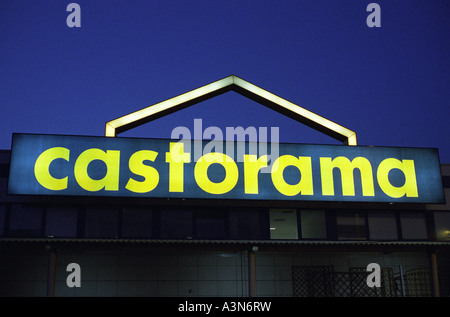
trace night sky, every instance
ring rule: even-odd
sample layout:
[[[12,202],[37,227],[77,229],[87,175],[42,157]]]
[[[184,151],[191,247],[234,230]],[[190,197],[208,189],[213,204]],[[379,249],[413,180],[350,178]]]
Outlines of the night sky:
[[[450,107],[450,0],[376,1],[381,9],[381,27],[370,28],[366,23],[368,4],[375,1],[355,0],[297,0],[293,1],[213,0],[66,0],[0,0],[0,149],[10,149],[12,133],[88,135],[103,136],[106,122],[121,116],[231,75],[235,75],[288,100],[357,132],[359,145],[439,148],[441,163],[450,163],[449,129]],[[279,127],[281,142],[324,144],[340,144],[336,140],[304,126],[234,92],[230,92],[122,134],[120,136],[170,138],[172,129],[178,126],[185,126],[193,130],[194,118],[202,118],[203,126],[232,127]],[[68,27],[66,20],[70,13],[65,9],[72,1],[80,5],[81,27]]]

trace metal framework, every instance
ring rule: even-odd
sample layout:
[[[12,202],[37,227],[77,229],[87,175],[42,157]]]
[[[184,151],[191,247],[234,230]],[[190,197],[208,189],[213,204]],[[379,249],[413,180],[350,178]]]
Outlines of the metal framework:
[[[114,137],[121,133],[151,121],[196,104],[227,92],[233,91],[310,127],[342,142],[348,145],[357,145],[356,132],[348,129],[338,124],[284,99],[248,82],[236,76],[232,75],[180,95],[107,122],[105,129],[105,136],[110,137]]]
[[[416,269],[409,271],[404,274],[401,272],[394,274],[394,269],[391,267],[383,267],[381,270],[381,286],[372,288],[367,286],[366,281],[368,274],[365,267],[350,267],[348,272],[335,272],[333,266],[292,266],[292,273],[293,297],[401,297],[432,296],[432,287],[430,277],[430,273],[428,269]]]

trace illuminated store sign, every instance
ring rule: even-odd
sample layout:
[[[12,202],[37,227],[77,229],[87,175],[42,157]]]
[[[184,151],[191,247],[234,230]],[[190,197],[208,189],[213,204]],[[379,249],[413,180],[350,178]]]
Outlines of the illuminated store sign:
[[[250,143],[232,142],[233,147],[210,147],[214,151],[202,152],[194,158],[195,142],[200,142],[203,150],[212,141],[182,141],[163,139],[118,138],[79,136],[14,134],[13,138],[8,193],[12,194],[138,197],[227,199],[339,201],[443,203],[444,199],[438,154],[437,149],[291,144],[277,144],[277,157],[270,157],[272,144],[257,144],[257,149],[250,147]]]

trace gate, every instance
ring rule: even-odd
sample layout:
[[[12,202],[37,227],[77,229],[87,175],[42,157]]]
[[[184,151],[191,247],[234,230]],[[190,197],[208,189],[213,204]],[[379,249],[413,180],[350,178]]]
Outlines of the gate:
[[[329,266],[293,266],[292,271],[294,297],[327,297],[332,296],[331,277],[332,277],[331,272]]]
[[[381,283],[380,287],[369,287],[366,282],[369,272],[367,272],[365,267],[351,267],[348,272],[334,272],[333,266],[292,266],[293,297],[386,297],[409,296],[431,296],[431,285],[429,272],[425,269],[419,269],[408,271],[402,277],[399,273],[395,274],[392,267],[385,267],[381,268]]]
[[[431,287],[430,274],[428,270],[422,269],[415,269],[417,270],[412,270],[405,273],[405,295],[411,297],[427,297],[432,296],[431,291]]]

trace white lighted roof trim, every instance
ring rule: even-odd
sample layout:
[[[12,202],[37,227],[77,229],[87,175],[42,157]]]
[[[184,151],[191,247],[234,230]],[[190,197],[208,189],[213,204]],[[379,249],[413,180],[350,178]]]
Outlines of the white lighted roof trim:
[[[153,105],[115,119],[106,123],[105,132],[105,136],[114,137],[118,134],[158,118],[187,107],[232,90],[274,110],[282,113],[294,119],[349,145],[357,145],[356,132],[355,132],[284,99],[246,81],[236,76],[232,75],[225,78]]]

